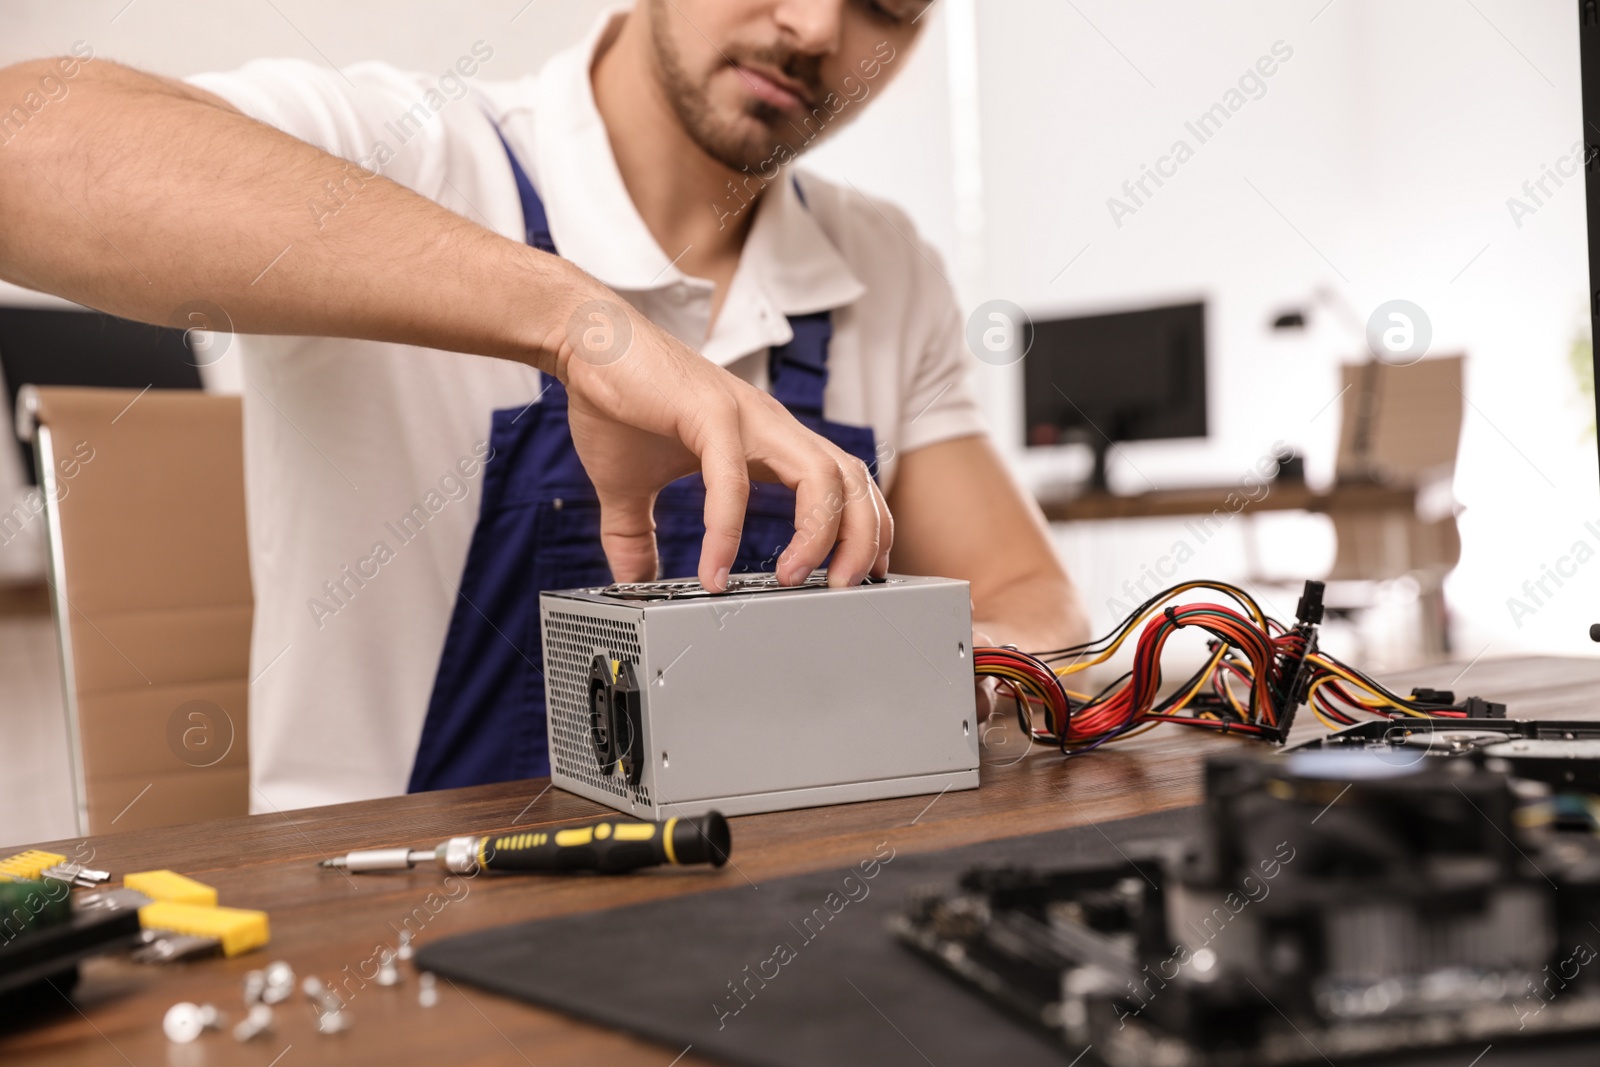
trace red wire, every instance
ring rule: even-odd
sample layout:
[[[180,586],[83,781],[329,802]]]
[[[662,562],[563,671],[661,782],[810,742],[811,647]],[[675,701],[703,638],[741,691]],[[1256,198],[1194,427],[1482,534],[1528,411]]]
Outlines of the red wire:
[[[1139,632],[1129,673],[1094,697],[1075,706],[1052,668],[1036,657],[1012,648],[974,648],[974,668],[979,675],[994,675],[1001,667],[1021,678],[1002,677],[1002,685],[1018,702],[1019,719],[1035,740],[1053,742],[1063,749],[1092,748],[1147,723],[1168,723],[1260,737],[1282,720],[1275,694],[1297,679],[1288,676],[1288,665],[1307,654],[1307,637],[1269,619],[1263,626],[1228,605],[1200,602],[1171,606],[1149,617]],[[1161,658],[1169,637],[1185,628],[1199,628],[1211,636],[1211,654],[1224,645],[1227,650],[1189,690],[1191,695],[1208,683],[1216,696],[1230,703],[1229,677],[1249,687],[1244,723],[1228,718],[1201,718],[1199,711],[1184,714],[1181,707],[1159,712],[1154,710],[1162,685]],[[1312,698],[1314,707],[1334,721],[1347,726],[1357,722],[1345,707],[1387,717],[1399,715],[1396,709],[1357,699],[1328,668],[1313,666],[1310,681],[1323,683]],[[1464,710],[1428,710],[1430,716],[1462,718]],[[1029,725],[1034,708],[1044,710],[1044,729]]]

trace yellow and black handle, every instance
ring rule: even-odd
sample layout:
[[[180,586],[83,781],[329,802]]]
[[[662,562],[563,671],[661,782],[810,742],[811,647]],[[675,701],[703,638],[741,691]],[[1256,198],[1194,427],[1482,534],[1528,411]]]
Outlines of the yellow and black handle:
[[[553,830],[528,831],[483,837],[456,837],[438,846],[435,861],[446,870],[469,874],[479,870],[517,872],[546,872],[592,870],[607,873],[619,873],[650,866],[709,863],[718,868],[725,864],[731,851],[731,834],[727,820],[716,811],[695,819],[673,818],[658,823],[623,820],[605,821],[587,826]]]

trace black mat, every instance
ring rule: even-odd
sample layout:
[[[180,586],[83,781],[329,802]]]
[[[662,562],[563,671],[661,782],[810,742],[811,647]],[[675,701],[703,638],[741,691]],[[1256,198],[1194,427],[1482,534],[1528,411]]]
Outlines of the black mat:
[[[977,864],[1060,864],[1114,861],[1131,842],[1188,834],[1197,824],[1198,808],[925,854],[894,853],[896,829],[885,829],[883,845],[859,857],[868,867],[808,875],[613,910],[482,931],[427,945],[418,952],[418,968],[656,1040],[669,1048],[754,1067],[828,1064],[843,1067],[947,1067],[960,1064],[1061,1067],[1080,1053],[1024,1026],[902,948],[885,930],[886,919],[919,884],[949,885],[963,871]],[[1475,1066],[1592,1067],[1600,1058],[1593,1043],[1539,1050],[1497,1044]],[[1404,1060],[1429,1067],[1466,1067],[1458,1051]]]

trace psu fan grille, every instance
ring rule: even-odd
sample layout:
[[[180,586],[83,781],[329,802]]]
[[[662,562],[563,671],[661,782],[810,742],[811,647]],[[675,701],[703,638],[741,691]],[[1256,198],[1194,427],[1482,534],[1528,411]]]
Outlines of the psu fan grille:
[[[551,758],[554,769],[590,786],[641,805],[650,805],[649,791],[644,785],[629,787],[619,775],[602,773],[590,742],[589,701],[589,674],[594,655],[639,665],[642,654],[638,629],[633,623],[560,611],[549,611],[545,623],[545,664],[552,745]]]

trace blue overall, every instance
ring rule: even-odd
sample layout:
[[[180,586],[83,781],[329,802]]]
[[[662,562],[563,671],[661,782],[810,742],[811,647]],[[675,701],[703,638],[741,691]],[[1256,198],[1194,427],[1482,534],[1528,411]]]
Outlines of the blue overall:
[[[541,591],[604,585],[613,580],[601,545],[598,496],[575,451],[569,428],[567,390],[550,376],[539,403],[494,412],[479,513],[408,787],[413,792],[540,776],[550,773],[538,601]],[[830,422],[823,415],[832,315],[827,311],[789,317],[793,341],[770,350],[771,392],[799,421],[876,470],[873,429]],[[698,473],[664,487],[654,508],[662,576],[695,575],[703,536],[704,481]],[[734,572],[769,570],[794,533],[795,495],[784,486],[755,482],[751,492]],[[506,150],[521,201],[528,245],[556,254],[543,204],[509,146]]]

